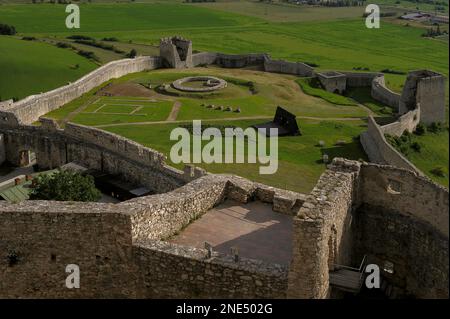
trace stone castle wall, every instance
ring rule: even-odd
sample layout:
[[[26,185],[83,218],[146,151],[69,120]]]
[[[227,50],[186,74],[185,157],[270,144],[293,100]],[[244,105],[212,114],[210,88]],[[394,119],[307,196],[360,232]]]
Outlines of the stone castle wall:
[[[0,230],[2,237],[0,244],[0,298],[27,297],[68,298],[179,298],[209,297],[224,298],[282,298],[286,296],[287,268],[279,265],[242,258],[236,263],[231,256],[214,253],[213,258],[207,258],[207,251],[158,241],[162,238],[181,230],[185,225],[207,211],[225,198],[247,200],[259,196],[267,200],[294,194],[269,187],[264,187],[241,178],[230,176],[208,175],[169,193],[145,197],[118,204],[49,202],[45,201],[26,201],[19,204],[0,203]],[[81,272],[81,289],[65,289],[65,267],[69,264],[78,264]],[[290,213],[291,206],[285,206],[287,210],[282,213]],[[12,256],[17,256],[14,264],[10,263]],[[296,194],[299,199],[304,195]]]
[[[352,206],[353,202],[356,197],[356,188],[359,172],[359,164],[355,163],[347,164],[335,159],[332,167],[323,174],[294,219],[293,258],[290,267],[288,281],[288,298],[329,298],[332,292],[329,283],[329,271],[333,270],[335,264],[346,265],[351,265],[353,247]]]
[[[4,135],[0,133],[0,166],[5,162],[6,158],[6,153],[5,146]]]
[[[290,74],[295,75],[308,77],[313,75],[314,69],[306,64],[301,62],[292,62],[281,60],[274,60],[267,58],[264,62],[264,69],[266,72],[286,74]]]
[[[15,126],[19,124],[30,124],[38,120],[40,116],[52,111],[77,98],[96,87],[111,79],[120,77],[127,74],[147,70],[151,70],[160,67],[160,57],[138,57],[133,59],[126,59],[110,62],[102,66],[74,82],[59,88],[43,93],[29,96],[11,105],[5,110],[0,109],[0,126]]]
[[[265,72],[297,75],[300,76],[313,76],[313,68],[304,63],[298,62],[292,62],[281,60],[272,60],[268,54],[256,54],[236,55],[216,53],[206,52],[201,53],[193,54],[193,65],[195,66],[210,65],[215,64],[225,68],[240,68],[257,65],[262,67]]]
[[[242,258],[236,263],[231,256],[214,254],[212,258],[208,258],[207,250],[180,246],[164,242],[152,241],[154,242],[139,243],[135,246],[137,263],[139,265],[140,281],[146,288],[142,297],[147,298],[225,298],[229,299],[238,298],[286,298],[287,268],[276,264],[270,264],[255,260]]]
[[[411,171],[371,164],[362,166],[361,171],[359,206],[357,210],[355,221],[358,231],[356,243],[358,243],[355,254],[360,259],[364,255],[368,256],[369,262],[378,264],[382,269],[386,261],[394,264],[393,274],[385,272],[382,274],[389,282],[395,286],[399,296],[414,296],[418,298],[448,298],[448,236],[449,232],[448,225],[449,221],[448,210],[448,190]]]
[[[130,261],[132,257],[131,224],[126,215],[121,214],[109,204],[94,204],[33,201],[19,204],[6,204],[0,201],[0,233],[2,234],[0,242],[0,298],[115,298],[136,297],[136,272]],[[78,264],[81,274],[80,289],[69,289],[65,287],[66,267],[70,264]],[[16,263],[11,264],[13,255],[17,257]]]
[[[335,159],[311,193],[307,196],[264,186],[236,176],[208,175],[169,193],[145,197],[118,204],[48,202],[44,201],[26,201],[19,204],[0,203],[0,230],[2,237],[0,244],[0,296],[4,298],[24,297],[71,298],[257,298],[325,298],[333,295],[333,289],[329,286],[328,273],[334,269],[335,264],[350,265],[360,262],[360,255],[365,254],[380,263],[387,258],[398,266],[395,278],[390,279],[396,286],[406,282],[405,291],[418,296],[449,296],[444,287],[448,262],[448,238],[448,191],[409,171],[378,165]],[[166,236],[172,234],[221,201],[228,198],[244,202],[255,199],[272,202],[283,213],[295,215],[294,232],[293,259],[289,268],[283,266],[242,258],[237,262],[230,256],[215,253],[209,258],[206,250],[180,246],[159,241]],[[79,264],[81,273],[81,289],[65,289],[66,264]],[[401,184],[399,193],[390,193],[390,185],[394,181]],[[380,234],[395,235],[388,246]],[[374,232],[370,227],[380,225],[389,230]],[[443,279],[443,284],[430,285],[437,279]],[[377,209],[376,214],[368,209],[369,205]],[[421,283],[428,289],[421,293]],[[302,204],[295,210],[295,205],[299,200]],[[412,275],[405,270],[418,272]],[[377,217],[379,224],[373,224]],[[398,243],[406,243],[406,248]]]
[[[446,83],[445,77],[439,74],[434,75],[426,78],[421,79],[418,84],[416,96],[417,102],[420,106],[422,111],[421,114],[421,121],[425,124],[430,124],[434,122],[446,123],[445,99],[445,95]]]
[[[377,124],[371,115],[368,119],[368,127],[367,131],[363,132],[360,137],[360,141],[371,162],[391,165],[412,170],[421,174],[420,170],[416,167],[390,144],[385,138],[383,128]],[[401,130],[402,124],[395,122],[388,127],[392,133],[396,132],[398,134]],[[403,126],[411,126],[406,124]]]
[[[167,192],[179,187],[192,180],[206,174],[203,170],[189,166],[183,172],[165,164],[165,156],[159,152],[143,146],[135,142],[112,133],[93,128],[68,122],[64,130],[59,129],[54,121],[41,118],[42,126],[22,126],[18,128],[0,128],[0,132],[4,135],[6,161],[19,166],[19,153],[24,150],[30,150],[36,152],[37,164],[42,168],[55,168],[70,162],[75,162],[85,167],[119,175],[125,180],[144,186],[157,193]]]
[[[398,112],[400,98],[400,94],[394,92],[389,89],[385,86],[385,81],[384,76],[377,76],[373,81],[371,87],[371,94],[372,98],[385,104],[392,107],[396,111]]]

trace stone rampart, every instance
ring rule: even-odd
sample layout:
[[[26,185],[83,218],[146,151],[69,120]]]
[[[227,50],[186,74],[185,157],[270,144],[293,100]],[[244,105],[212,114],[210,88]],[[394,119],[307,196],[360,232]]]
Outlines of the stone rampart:
[[[384,76],[378,76],[373,79],[371,90],[371,96],[376,100],[381,102],[386,105],[391,106],[397,113],[399,108],[400,94],[394,92],[389,89],[385,86],[385,81]]]
[[[355,72],[349,72],[339,71],[342,73],[346,75],[347,81],[347,88],[358,87],[371,87],[374,79],[379,76],[384,74],[380,73],[372,72],[361,73]]]
[[[286,74],[290,74],[295,75],[308,77],[313,75],[314,69],[308,65],[304,63],[298,62],[292,62],[281,60],[274,60],[267,58],[264,62],[264,69],[266,72]]]
[[[370,116],[368,119],[368,127],[367,131],[362,133],[360,137],[360,141],[371,162],[391,165],[412,170],[420,174],[424,174],[417,168],[399,152],[386,140],[383,129],[375,122],[374,118]],[[391,131],[399,133],[403,124],[395,122],[388,127]],[[408,120],[404,126],[409,126],[409,121]]]
[[[352,207],[353,201],[356,197],[356,188],[359,172],[359,164],[355,162],[346,162],[341,159],[335,159],[331,168],[321,175],[319,180],[294,219],[293,258],[290,266],[288,280],[288,298],[325,298],[330,297],[332,292],[329,283],[329,271],[333,270],[335,264],[350,265],[352,261],[353,242],[352,215]]]
[[[52,111],[77,98],[96,87],[111,79],[120,77],[127,74],[147,70],[151,70],[160,67],[160,57],[139,57],[132,59],[126,59],[110,62],[102,66],[81,78],[75,82],[53,90],[43,93],[29,96],[11,105],[4,112],[0,107],[0,126],[23,124],[30,124],[38,120],[40,116]]]

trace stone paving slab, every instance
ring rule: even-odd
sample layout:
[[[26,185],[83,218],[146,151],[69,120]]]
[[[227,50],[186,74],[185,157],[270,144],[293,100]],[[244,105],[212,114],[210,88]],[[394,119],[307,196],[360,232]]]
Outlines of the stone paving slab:
[[[238,247],[239,255],[243,257],[262,260],[268,262],[288,265],[291,259],[292,251],[292,216],[285,215],[272,211],[272,205],[259,202],[252,202],[244,205],[234,201],[226,201],[226,202],[209,211],[200,218],[192,223],[178,235],[172,238],[170,242],[182,245],[200,248],[204,248],[204,243],[207,242],[212,245],[214,250],[229,255],[231,247]]]

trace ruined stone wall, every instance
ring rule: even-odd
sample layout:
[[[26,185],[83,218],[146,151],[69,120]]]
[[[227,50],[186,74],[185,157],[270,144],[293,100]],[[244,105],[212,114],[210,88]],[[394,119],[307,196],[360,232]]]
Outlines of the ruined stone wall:
[[[424,174],[417,168],[390,144],[386,139],[382,128],[375,122],[374,118],[370,116],[368,119],[368,127],[367,131],[363,132],[360,137],[360,141],[371,162],[391,165],[412,170],[420,174]],[[399,132],[398,128],[402,124],[395,124],[391,127],[393,131]]]
[[[446,84],[445,77],[440,75],[433,76],[421,79],[418,84],[416,95],[417,102],[421,109],[421,122],[428,125],[434,122],[446,123],[445,98],[445,88]]]
[[[380,73],[370,72],[363,73],[351,72],[345,72],[339,71],[342,73],[346,75],[347,81],[347,86],[348,88],[357,87],[371,87],[372,85],[373,80],[377,77],[384,74]]]
[[[209,175],[196,180],[169,193],[162,194],[138,198],[122,203],[118,205],[132,216],[132,231],[134,240],[163,240],[177,233],[191,222],[199,217],[223,201],[225,194],[227,179],[217,176]]]
[[[381,131],[385,134],[396,136],[400,136],[406,131],[412,133],[416,127],[419,123],[421,118],[421,108],[418,106],[416,109],[400,116],[397,121],[381,126]]]
[[[5,162],[6,158],[6,153],[5,146],[4,135],[0,133],[0,166]]]
[[[160,61],[159,57],[150,57],[139,57],[132,59],[126,59],[110,62],[102,66],[81,78],[75,82],[44,93],[29,96],[13,104],[5,110],[0,109],[0,126],[14,126],[18,124],[30,124],[38,120],[39,117],[64,105],[103,83],[113,78],[117,78],[130,73],[139,72],[145,70],[151,70],[160,67]]]
[[[71,203],[40,201],[26,201],[19,204],[0,203],[0,231],[2,238],[0,245],[1,264],[0,281],[0,297],[8,298],[23,297],[72,298],[191,298],[195,297],[220,298],[282,298],[286,297],[287,277],[287,267],[242,258],[236,263],[231,256],[214,253],[213,258],[207,258],[206,250],[179,246],[149,239],[172,234],[226,198],[250,200],[256,198],[254,192],[258,191],[260,196],[268,200],[278,197],[283,197],[284,191],[262,186],[235,176],[209,175],[168,194],[144,197],[119,204]],[[81,277],[81,289],[65,289],[65,267],[69,264],[80,265]],[[8,264],[16,256],[18,260],[16,264]],[[300,198],[305,195],[297,194]]]
[[[185,172],[165,165],[165,155],[115,134],[97,129],[71,123],[67,124],[65,130],[59,129],[54,121],[53,126],[45,119],[41,119],[43,126],[23,126],[18,129],[4,129],[0,128],[0,132],[4,134],[5,139],[6,161],[19,166],[19,157],[20,151],[29,150],[36,152],[37,164],[42,168],[55,168],[72,161],[88,168],[100,170],[108,173],[120,175],[124,179],[136,184],[144,186],[157,193],[167,192],[179,187],[190,181],[207,173],[194,167],[188,167]]]
[[[210,65],[215,64],[217,57],[218,54],[217,53],[205,52],[200,52],[202,53],[197,53],[192,55],[193,65],[194,67],[206,65]]]
[[[214,254],[212,258],[208,258],[207,250],[180,246],[169,243],[157,241],[148,241],[136,244],[135,248],[137,264],[139,265],[140,281],[145,288],[142,293],[142,297],[147,298],[265,298],[285,298],[287,283],[287,268],[274,264],[268,264],[260,261],[242,258],[236,263],[231,256]]]
[[[334,93],[341,94],[345,91],[347,87],[346,81],[346,76],[343,74],[339,72],[332,71],[330,72],[324,72],[318,73],[316,74],[322,86],[326,91]]]
[[[394,92],[389,89],[385,86],[385,80],[384,75],[374,77],[371,87],[371,96],[376,100],[381,102],[386,105],[391,106],[397,113],[399,108],[400,94]]]
[[[264,61],[266,58],[266,54],[253,54],[235,55],[218,53],[215,62],[218,65],[225,68],[241,68],[249,66],[260,65],[260,66],[264,65]]]
[[[129,218],[107,204],[87,203],[71,203],[32,201],[14,205],[0,202],[0,298],[123,298],[136,296],[136,272],[131,262],[133,254]],[[77,264],[80,268],[81,277],[79,289],[67,289],[64,283],[68,274],[65,267],[70,264]]]
[[[308,77],[313,75],[313,68],[304,63],[298,62],[292,62],[281,60],[274,60],[267,58],[264,62],[264,70],[267,72],[289,74]]]
[[[447,236],[449,231],[448,224],[448,189],[436,184],[427,178],[419,175],[411,170],[382,166],[374,164],[367,164],[362,167],[362,180],[360,193],[361,195],[360,201],[367,204],[374,206],[386,207],[406,215],[411,215],[415,218],[427,223]]]
[[[290,266],[288,278],[288,298],[328,298],[332,293],[329,283],[329,271],[333,270],[334,264],[351,265],[353,248],[352,205],[356,195],[359,170],[359,163],[347,161],[340,159],[335,159],[331,168],[321,175],[319,180],[294,219],[293,258]]]
[[[358,227],[357,244],[357,256],[368,255],[372,262],[377,263],[382,269],[386,261],[392,262],[394,266],[394,274],[383,273],[384,277],[395,286],[400,295],[421,298],[448,298],[448,236],[449,232],[448,189],[434,183],[428,179],[408,170],[371,164],[363,164],[361,168],[361,178],[359,194],[359,206],[356,216],[356,223]]]

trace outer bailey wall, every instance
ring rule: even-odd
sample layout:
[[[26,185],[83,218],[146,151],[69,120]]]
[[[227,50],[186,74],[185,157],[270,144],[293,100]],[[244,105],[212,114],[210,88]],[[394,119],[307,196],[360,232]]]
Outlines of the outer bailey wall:
[[[15,205],[0,203],[0,298],[123,298],[136,296],[136,274],[132,260],[131,220],[125,215],[109,212],[113,210],[106,204],[91,204],[33,201]],[[69,264],[77,264],[80,268],[80,289],[68,289],[65,285],[66,276],[70,275],[64,271]],[[16,253],[19,262],[9,266],[8,256]]]
[[[231,55],[218,53],[203,52],[201,53],[193,54],[193,65],[195,66],[217,64],[223,67],[228,68],[244,67],[251,65],[261,65],[264,67],[264,71],[269,72],[276,73],[289,74],[303,76],[312,76],[313,72],[313,68],[301,62],[292,62],[281,60],[272,60],[268,55],[264,54]]]
[[[371,87],[372,85],[373,80],[378,76],[382,75],[382,73],[366,73],[348,72],[344,72],[338,71],[346,75],[347,81],[347,87]]]
[[[241,258],[239,262],[234,262],[230,256],[218,255],[208,258],[206,250],[179,246],[164,242],[151,242],[139,243],[135,248],[136,263],[139,267],[140,280],[145,288],[143,298],[227,298],[286,298],[287,272],[286,268],[275,264],[267,264],[259,261]]]
[[[371,88],[371,94],[372,98],[385,104],[392,107],[397,113],[399,108],[400,94],[394,92],[389,89],[385,86],[385,81],[384,76],[377,76],[373,81]]]
[[[419,105],[416,109],[400,116],[395,122],[391,123],[385,125],[380,127],[381,131],[385,134],[396,136],[400,136],[406,131],[413,132],[421,120],[421,109]]]
[[[76,81],[67,85],[42,94],[32,95],[11,105],[6,112],[0,109],[0,125],[30,124],[38,120],[39,117],[79,97],[83,94],[113,78],[117,78],[130,73],[159,68],[161,64],[159,57],[146,57],[140,57],[133,59],[125,59],[111,62],[102,66]]]
[[[448,274],[449,268],[448,257],[448,235],[449,231],[448,190],[410,171],[370,164],[361,166],[360,195],[359,199],[360,205],[356,213],[357,235],[357,254],[361,259],[363,255],[368,255],[370,261],[382,265],[386,261],[392,262],[394,266],[394,274],[384,273],[385,278],[398,289],[403,296],[411,295],[420,298],[448,298]],[[390,184],[396,183],[396,191],[392,191]]]
[[[368,127],[367,131],[361,134],[360,139],[362,145],[371,162],[382,164],[386,164],[408,169],[423,174],[415,166],[386,141],[382,128],[377,125],[374,119],[370,116],[368,119]],[[395,125],[391,126],[392,132],[399,132],[399,124],[394,123]]]
[[[317,184],[294,219],[293,258],[290,266],[288,278],[288,298],[328,298],[332,293],[329,284],[329,270],[333,270],[333,264],[350,265],[352,261],[353,244],[352,211],[352,203],[356,195],[359,166],[354,163],[346,166],[343,170],[339,168],[343,164],[336,159],[333,163],[338,169],[331,168],[322,174]]]
[[[313,68],[304,63],[298,62],[292,62],[281,60],[272,60],[269,58],[267,58],[264,63],[264,68],[266,72],[289,74],[303,76],[308,76],[308,77],[313,75]]]

